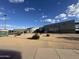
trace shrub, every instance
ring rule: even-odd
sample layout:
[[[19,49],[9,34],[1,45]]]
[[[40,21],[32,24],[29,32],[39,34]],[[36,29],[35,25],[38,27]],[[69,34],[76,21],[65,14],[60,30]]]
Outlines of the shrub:
[[[16,35],[14,36],[19,36],[23,33],[18,32],[14,34]]]
[[[51,35],[47,34],[45,35],[48,37]]]
[[[33,38],[31,39],[39,39],[40,37],[37,33],[31,37]]]

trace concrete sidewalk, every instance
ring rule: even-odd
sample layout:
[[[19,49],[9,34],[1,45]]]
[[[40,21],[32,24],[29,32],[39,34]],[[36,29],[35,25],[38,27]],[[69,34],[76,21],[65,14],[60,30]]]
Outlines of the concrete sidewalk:
[[[23,54],[22,53],[23,59],[79,59],[79,50],[75,50],[67,49],[60,49],[46,48],[32,48],[30,49],[29,47],[27,50],[26,48],[26,52],[25,50]]]
[[[2,48],[2,49],[7,50],[8,49],[8,50],[20,51],[21,52],[22,59],[79,59],[79,50],[72,50],[72,49],[53,49],[53,48],[22,48],[22,47],[14,47],[12,48],[12,47],[7,47],[7,48],[5,47],[5,48]],[[1,49],[1,48],[0,49]]]

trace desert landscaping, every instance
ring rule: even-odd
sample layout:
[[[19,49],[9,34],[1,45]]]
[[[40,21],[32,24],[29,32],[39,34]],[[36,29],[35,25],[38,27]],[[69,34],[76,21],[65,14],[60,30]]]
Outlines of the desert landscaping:
[[[47,38],[46,34],[45,34],[40,35],[39,33],[40,37],[40,38],[36,40],[34,39],[28,39],[30,38],[35,34],[23,34],[19,36],[14,37],[16,36],[12,35],[11,35],[4,37],[0,37],[0,46],[11,46],[12,48],[12,46],[16,47],[14,46],[18,47],[22,47],[26,48],[31,47],[40,48],[44,47],[45,48],[54,48],[67,49],[79,49],[78,45],[79,47],[79,36],[78,38],[79,34],[60,34],[62,35],[58,34],[50,34],[49,38],[48,36]]]

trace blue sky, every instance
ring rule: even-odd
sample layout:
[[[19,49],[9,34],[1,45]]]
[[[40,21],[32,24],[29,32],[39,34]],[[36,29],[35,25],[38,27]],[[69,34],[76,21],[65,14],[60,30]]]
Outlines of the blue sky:
[[[4,26],[4,21],[5,19],[3,15],[5,14],[7,15],[6,20],[8,30],[9,29],[20,28],[35,27],[39,27],[47,24],[59,22],[69,20],[67,19],[71,19],[75,18],[75,19],[79,17],[79,13],[78,8],[79,8],[79,4],[78,0],[0,0],[0,28],[3,28]]]

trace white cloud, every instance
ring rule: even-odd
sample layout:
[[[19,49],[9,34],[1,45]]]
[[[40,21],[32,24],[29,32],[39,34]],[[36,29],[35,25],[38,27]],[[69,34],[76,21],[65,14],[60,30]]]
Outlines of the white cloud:
[[[64,16],[63,20],[67,20],[69,18],[65,17]]]
[[[51,23],[55,23],[55,21],[56,20],[52,19],[48,18],[50,19],[44,19],[40,21],[42,22],[46,22]]]
[[[51,22],[53,20],[51,19],[42,19],[41,22]]]
[[[11,30],[14,29],[25,29],[25,26],[19,26],[8,24],[6,24],[6,28]],[[4,29],[5,25],[4,24],[0,24],[0,29]]]
[[[45,19],[46,22],[52,22],[52,19]]]
[[[47,16],[45,15],[43,16],[41,17],[43,18],[47,18]]]
[[[75,17],[79,19],[79,1],[75,4],[71,4],[73,5],[68,6],[64,13],[62,13],[58,15],[53,19],[55,20],[51,19],[45,19],[44,21],[42,20],[44,22],[48,22],[52,23],[61,22],[63,19],[63,21],[68,20],[69,17]],[[42,16],[42,18],[46,18],[46,16]]]
[[[0,20],[7,20],[9,18],[1,17]]]
[[[0,12],[0,16],[4,14],[3,12]]]
[[[45,19],[45,22],[54,23],[59,22],[59,20],[53,19]]]
[[[69,17],[75,17],[79,18],[79,1],[78,3],[70,5],[69,7],[68,5],[68,9],[66,10],[66,14],[67,13]]]
[[[73,4],[67,7],[67,11],[66,9],[65,12],[58,15],[53,19],[55,20],[50,19],[46,19],[43,21],[53,23],[56,22],[54,23],[59,22],[62,20],[65,20],[63,21],[68,20],[69,17],[74,17],[79,18],[79,1],[75,4]],[[47,16],[42,16],[42,18],[45,18]]]
[[[0,6],[0,10],[5,10],[5,8],[1,7]]]
[[[59,15],[55,17],[55,19],[66,20],[70,17],[74,17],[79,18],[79,1],[75,4],[69,5],[65,11],[65,13],[59,14]]]
[[[33,8],[25,8],[24,10],[27,12],[31,11],[35,11],[37,9]]]
[[[56,21],[59,22],[61,21],[59,20],[67,20],[68,18],[67,19],[67,14],[65,13],[63,13],[55,17]]]
[[[67,15],[64,13],[61,14],[55,17],[57,19],[61,19],[66,17]]]
[[[42,11],[42,9],[38,9],[38,11]]]
[[[6,23],[6,28],[9,29],[13,29],[15,27],[13,25],[7,24]],[[4,24],[0,24],[0,29],[4,29],[5,25]]]
[[[63,18],[67,16],[66,15],[65,13],[61,13],[63,14],[59,14],[61,15],[59,16]]]
[[[45,22],[52,23],[56,23],[60,21],[61,20],[57,19],[59,20],[55,19],[47,18],[49,19],[45,19],[41,20],[41,22]]]
[[[23,0],[9,0],[10,3],[23,3],[25,1]]]
[[[7,27],[14,27],[12,25],[6,24],[6,26]],[[1,24],[0,25],[2,27],[4,27],[5,25]]]

